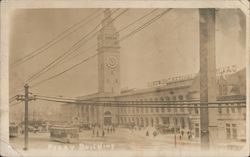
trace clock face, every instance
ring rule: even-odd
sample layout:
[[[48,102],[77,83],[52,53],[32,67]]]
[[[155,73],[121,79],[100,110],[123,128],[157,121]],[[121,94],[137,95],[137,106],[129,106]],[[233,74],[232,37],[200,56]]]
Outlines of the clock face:
[[[115,68],[118,64],[118,58],[115,56],[111,56],[107,57],[106,65],[110,68]]]

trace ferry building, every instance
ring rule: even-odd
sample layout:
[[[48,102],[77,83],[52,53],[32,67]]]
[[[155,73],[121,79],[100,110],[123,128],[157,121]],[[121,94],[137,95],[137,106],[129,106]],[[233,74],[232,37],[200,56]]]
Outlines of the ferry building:
[[[110,10],[106,9],[104,14],[104,18],[102,22],[102,28],[99,32],[98,37],[98,92],[90,95],[81,96],[77,98],[77,104],[66,104],[62,105],[62,112],[65,112],[65,121],[70,121],[75,116],[79,117],[79,121],[86,124],[104,126],[114,125],[119,127],[134,126],[142,127],[146,128],[162,126],[170,128],[176,127],[180,130],[189,130],[193,132],[196,138],[200,137],[200,108],[175,108],[167,107],[168,104],[178,104],[178,102],[195,102],[200,100],[200,73],[190,75],[175,77],[169,79],[157,81],[149,83],[148,88],[142,89],[129,89],[121,90],[120,83],[120,58],[119,35],[112,21]],[[214,114],[217,116],[218,130],[219,137],[222,141],[227,140],[240,140],[245,134],[246,112],[245,108],[235,108],[218,108]],[[246,69],[235,70],[233,66],[229,75],[217,75],[216,80],[216,97],[217,101],[232,100],[245,100],[246,94]],[[104,101],[119,102],[116,107],[105,105],[96,105],[93,103],[86,104],[86,101],[92,102],[99,101]],[[138,106],[146,102],[152,103],[152,107]],[[161,103],[162,107],[153,107],[159,102],[164,102],[167,104]],[[122,101],[131,103],[123,106]],[[238,102],[235,106],[240,105]],[[135,106],[132,104],[138,104]]]

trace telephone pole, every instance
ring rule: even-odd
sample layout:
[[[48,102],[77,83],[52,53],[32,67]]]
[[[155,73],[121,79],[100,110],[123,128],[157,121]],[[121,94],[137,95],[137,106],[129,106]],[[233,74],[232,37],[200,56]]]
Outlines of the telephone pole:
[[[25,84],[24,86],[25,94],[23,95],[17,95],[17,100],[20,100],[25,102],[25,121],[24,119],[25,125],[24,123],[25,127],[24,126],[25,131],[23,132],[25,132],[24,137],[25,143],[24,150],[28,150],[28,105],[29,101],[34,100],[36,99],[34,95],[33,97],[31,96],[30,98],[29,93],[29,88],[28,84]]]
[[[200,37],[200,100],[203,106],[208,107],[208,102],[216,101],[216,67],[215,44],[215,18],[216,14],[215,9],[211,8],[200,8],[199,11],[199,15]],[[217,109],[213,108],[209,109],[210,108],[200,108],[201,136],[201,147],[204,149],[208,149],[214,146],[214,143],[211,143],[213,139],[217,139],[218,128],[217,119]]]

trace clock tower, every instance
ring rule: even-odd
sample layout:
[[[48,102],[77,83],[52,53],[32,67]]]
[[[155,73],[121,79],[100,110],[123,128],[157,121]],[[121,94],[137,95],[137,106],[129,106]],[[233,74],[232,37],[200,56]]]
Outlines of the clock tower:
[[[97,48],[98,54],[98,92],[101,93],[109,93],[118,94],[120,91],[120,67],[119,62],[120,58],[119,45],[119,35],[113,24],[113,19],[111,18],[111,14],[110,9],[105,9],[104,14],[104,18],[102,21],[102,27],[99,32],[98,35],[98,50]]]

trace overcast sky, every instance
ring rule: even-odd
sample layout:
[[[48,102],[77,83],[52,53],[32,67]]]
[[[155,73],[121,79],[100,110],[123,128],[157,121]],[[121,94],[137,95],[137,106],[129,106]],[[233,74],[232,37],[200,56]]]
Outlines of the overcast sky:
[[[120,43],[121,87],[138,88],[142,88],[146,87],[148,81],[157,80],[174,76],[198,72],[199,68],[199,32],[198,9],[173,9],[151,25],[128,39]],[[93,13],[96,9],[27,9],[13,12],[11,19],[10,46],[10,63],[28,54],[53,38],[67,28]],[[217,67],[221,67],[229,65],[237,65],[239,69],[245,66],[245,54],[244,45],[245,31],[243,14],[238,10],[231,9],[225,10],[220,9],[216,13],[216,61]],[[56,96],[61,95],[70,97],[74,97],[97,92],[97,57],[62,75],[56,78],[31,89],[32,93],[39,94]],[[40,55],[35,57],[26,63],[20,65],[14,69],[10,70],[10,94],[14,95],[17,89],[22,88],[26,79],[49,63],[59,55],[63,53],[72,45],[91,30],[104,17],[100,16],[77,31],[64,40],[50,48]],[[78,50],[81,55],[45,74],[34,82],[41,80],[61,71],[67,67],[74,64],[95,53],[95,48],[91,51],[85,52],[84,50],[97,42],[96,37]],[[131,9],[115,20],[114,25],[118,30],[143,15],[151,11],[153,9]],[[147,19],[119,34],[123,36],[146,21]],[[149,18],[154,16],[164,10],[159,10],[152,14]],[[117,13],[122,12],[120,9]]]

